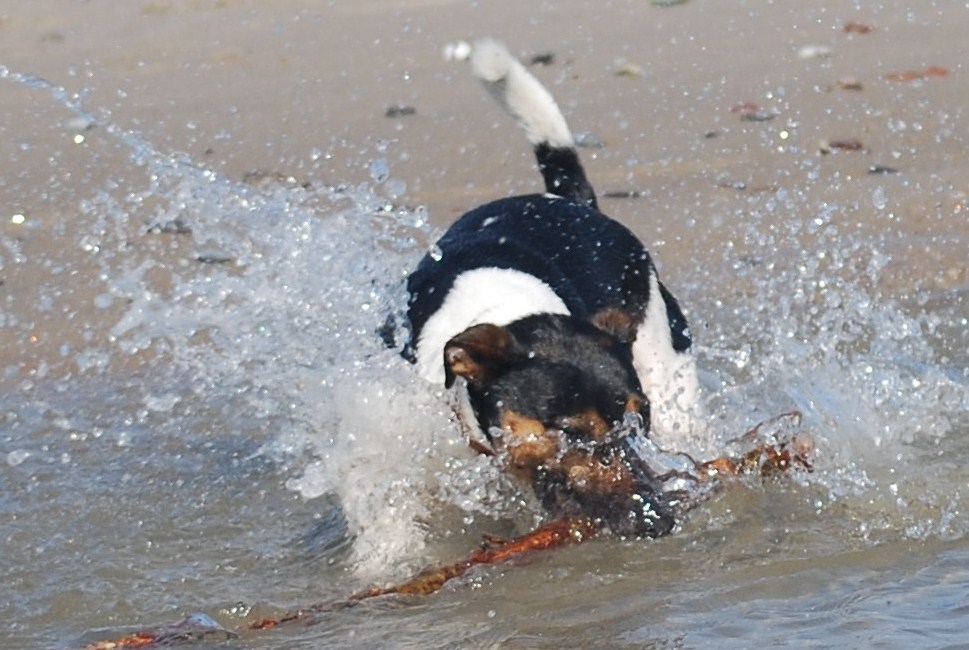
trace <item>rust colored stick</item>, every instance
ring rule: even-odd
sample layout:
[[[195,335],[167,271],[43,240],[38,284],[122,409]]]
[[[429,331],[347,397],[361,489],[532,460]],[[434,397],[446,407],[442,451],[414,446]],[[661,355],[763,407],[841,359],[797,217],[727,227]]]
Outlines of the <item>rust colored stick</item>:
[[[524,535],[507,540],[487,537],[483,545],[455,563],[429,567],[408,580],[391,586],[370,588],[335,602],[320,603],[288,612],[276,618],[265,619],[247,625],[248,630],[267,630],[286,624],[310,620],[315,615],[351,607],[365,600],[387,595],[429,595],[439,590],[450,580],[462,576],[475,566],[500,564],[536,551],[547,550],[585,541],[597,535],[601,529],[592,519],[583,517],[566,517],[542,526]],[[740,456],[726,456],[696,465],[697,478],[704,482],[745,474],[765,476],[784,472],[796,466],[811,472],[810,456],[814,446],[811,435],[802,432],[785,442],[754,442],[762,427],[789,419],[799,425],[800,413],[789,413],[760,424],[738,440],[750,439],[751,447]],[[216,626],[215,621],[201,622],[194,617],[189,617],[173,626],[140,631],[111,640],[96,642],[85,646],[82,650],[126,650],[174,645],[217,636],[224,640],[236,635]]]
[[[595,536],[599,530],[592,520],[585,518],[572,518],[566,517],[542,526],[524,535],[508,540],[498,540],[490,537],[480,548],[473,551],[463,559],[453,564],[427,568],[408,581],[386,588],[373,588],[353,595],[348,600],[352,602],[389,594],[427,595],[438,591],[447,581],[463,575],[474,566],[499,564],[516,558],[530,552],[556,548],[572,543],[580,543]]]
[[[160,635],[150,631],[143,631],[117,638],[118,639],[96,642],[84,646],[84,650],[118,650],[149,647],[156,644],[160,641]]]
[[[507,540],[488,537],[482,546],[455,563],[427,568],[405,582],[387,587],[374,587],[352,595],[344,600],[317,604],[291,611],[277,618],[260,620],[247,626],[249,630],[267,630],[286,624],[304,621],[316,615],[353,606],[365,600],[386,595],[429,595],[439,590],[451,579],[462,576],[475,566],[499,564],[521,557],[531,552],[551,549],[588,540],[599,532],[599,528],[591,519],[566,517],[542,526],[524,535]],[[165,646],[198,640],[210,634],[222,634],[224,638],[236,635],[219,629],[206,629],[194,627],[188,619],[173,626],[139,631],[111,640],[99,641],[84,646],[83,650],[127,650]]]
[[[82,650],[121,650],[146,649],[179,645],[205,640],[213,640],[224,641],[238,636],[220,627],[212,621],[208,624],[201,624],[192,617],[188,617],[174,625],[150,630],[144,630],[122,636],[115,639],[94,642],[85,646]]]
[[[364,600],[387,595],[429,595],[439,590],[450,580],[463,575],[475,566],[500,564],[517,558],[531,552],[552,549],[574,543],[580,543],[594,537],[600,529],[591,519],[566,517],[542,526],[524,535],[507,540],[488,538],[482,546],[455,563],[426,568],[407,581],[386,587],[374,587],[352,595],[344,601],[317,605],[293,611],[277,619],[268,619],[251,624],[250,629],[267,629],[286,623],[302,620],[312,615],[354,605]]]

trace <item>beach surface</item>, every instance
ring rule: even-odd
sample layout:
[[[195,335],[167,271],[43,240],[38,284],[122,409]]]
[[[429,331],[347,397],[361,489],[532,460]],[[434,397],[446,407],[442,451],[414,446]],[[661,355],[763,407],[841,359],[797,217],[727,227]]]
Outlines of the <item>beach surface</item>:
[[[334,597],[470,548],[487,529],[511,532],[530,518],[466,486],[473,461],[445,461],[462,443],[456,426],[413,445],[379,419],[420,403],[396,431],[451,425],[442,395],[412,387],[405,370],[365,367],[381,355],[372,333],[402,299],[391,295],[434,236],[466,210],[488,199],[542,190],[530,148],[461,62],[446,60],[447,46],[484,37],[502,39],[551,90],[571,125],[603,209],[641,235],[692,320],[714,420],[735,431],[785,409],[802,409],[825,454],[815,477],[727,496],[669,540],[641,547],[619,541],[572,549],[514,574],[495,572],[415,607],[366,609],[314,629],[280,633],[292,647],[592,647],[743,647],[816,642],[815,647],[948,647],[965,638],[969,556],[966,481],[969,301],[969,4],[951,1],[660,1],[274,0],[44,0],[0,7],[0,395],[0,514],[12,522],[0,539],[0,618],[12,626],[0,648],[63,647],[203,609],[228,628],[255,609],[271,612]],[[390,456],[377,463],[359,449],[368,444]],[[246,638],[247,647],[278,647],[272,639]]]
[[[852,206],[849,228],[882,240],[892,261],[882,279],[900,294],[965,285],[966,168],[964,7],[938,2],[911,9],[902,3],[841,3],[741,2],[726,8],[700,2],[667,7],[633,0],[596,4],[573,2],[534,6],[514,2],[386,1],[337,2],[116,2],[22,2],[0,15],[0,53],[6,70],[41,77],[160,149],[184,153],[195,162],[234,179],[291,178],[297,182],[335,185],[373,182],[378,158],[392,181],[388,192],[397,203],[426,206],[432,222],[443,227],[467,208],[492,197],[538,189],[531,153],[461,64],[444,60],[444,48],[452,42],[496,35],[525,59],[546,54],[552,63],[533,67],[561,103],[573,129],[594,144],[583,157],[609,212],[627,223],[654,245],[669,274],[693,263],[691,246],[713,235],[722,220],[741,218],[751,194],[784,190],[808,201]],[[0,187],[4,235],[23,239],[23,272],[4,274],[7,310],[28,310],[44,270],[33,267],[54,245],[58,255],[78,255],[75,213],[82,198],[125,173],[124,165],[89,164],[91,147],[110,148],[95,125],[44,102],[43,93],[7,85],[2,110],[4,180]],[[21,213],[27,224],[10,222]]]

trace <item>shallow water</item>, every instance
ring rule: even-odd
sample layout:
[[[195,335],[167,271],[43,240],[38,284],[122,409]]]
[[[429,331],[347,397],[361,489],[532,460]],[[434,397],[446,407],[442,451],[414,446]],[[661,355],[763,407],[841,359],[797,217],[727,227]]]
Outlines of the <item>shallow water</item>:
[[[449,215],[443,205],[474,203],[479,187],[410,208],[408,141],[372,143],[361,153],[366,178],[343,183],[324,175],[328,154],[311,150],[298,165],[306,178],[271,174],[239,181],[198,155],[172,153],[98,104],[20,69],[0,68],[9,169],[53,169],[47,187],[12,174],[4,187],[27,187],[35,202],[6,209],[0,234],[1,332],[0,367],[0,619],[5,622],[0,648],[71,647],[201,610],[227,627],[406,576],[427,563],[459,558],[486,532],[508,534],[531,526],[540,518],[490,464],[467,450],[444,395],[423,384],[382,339],[401,318],[403,280]],[[656,138],[640,138],[618,126],[618,144],[584,153],[592,169],[606,167],[599,191],[634,189],[646,196],[604,202],[648,240],[692,320],[711,425],[725,440],[778,413],[799,408],[816,443],[815,472],[738,485],[694,510],[674,536],[651,542],[602,540],[538,557],[521,566],[485,569],[427,599],[375,602],[321,616],[318,624],[244,635],[227,647],[524,647],[959,647],[969,636],[969,477],[963,463],[969,452],[969,286],[965,272],[968,116],[962,102],[964,64],[945,48],[897,65],[950,64],[951,76],[903,87],[875,85],[846,118],[837,112],[850,100],[802,82],[783,90],[769,81],[750,95],[783,113],[772,121],[744,122],[729,110],[741,90],[699,86],[700,71],[683,71],[669,87],[651,85],[653,98]],[[848,133],[863,133],[873,153],[817,153],[818,116],[834,112]],[[879,20],[878,28],[945,27],[966,11],[934,8]],[[835,62],[800,61],[763,61],[767,78],[796,69],[807,80],[839,77]],[[502,132],[481,154],[518,145],[517,134]],[[901,174],[867,174],[867,167],[888,160],[904,168]],[[656,59],[669,66],[678,42],[658,43]],[[717,117],[695,111],[697,88]],[[658,224],[630,216],[644,210],[664,215]],[[692,15],[665,13],[674,26]]]

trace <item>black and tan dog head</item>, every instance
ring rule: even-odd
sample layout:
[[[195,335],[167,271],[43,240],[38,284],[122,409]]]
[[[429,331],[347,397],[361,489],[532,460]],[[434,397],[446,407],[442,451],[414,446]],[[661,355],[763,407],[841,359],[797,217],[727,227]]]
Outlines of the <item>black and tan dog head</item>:
[[[511,473],[533,488],[541,501],[554,514],[581,514],[598,518],[619,534],[653,537],[667,532],[673,521],[658,503],[655,477],[635,456],[625,438],[649,423],[649,407],[633,367],[628,342],[594,325],[568,316],[545,314],[526,317],[504,327],[488,324],[474,325],[450,340],[443,351],[448,387],[459,377],[466,379],[469,399],[479,426]]]
[[[632,411],[648,421],[648,403],[643,395],[633,366],[628,344],[600,328],[579,319],[555,314],[527,316],[506,326],[486,324],[472,326],[449,341],[444,348],[445,382],[449,388],[458,376],[466,379],[472,405],[483,433],[490,436],[497,430],[534,432],[539,429],[561,430],[579,439],[600,441]]]

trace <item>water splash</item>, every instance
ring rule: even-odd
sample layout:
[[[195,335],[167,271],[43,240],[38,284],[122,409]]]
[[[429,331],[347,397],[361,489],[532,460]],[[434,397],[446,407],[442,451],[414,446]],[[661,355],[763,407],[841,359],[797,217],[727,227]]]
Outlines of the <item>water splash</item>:
[[[821,491],[815,505],[821,510],[844,504],[844,521],[866,540],[899,535],[957,537],[966,534],[967,526],[952,515],[965,509],[969,495],[958,469],[943,450],[964,445],[969,388],[965,352],[946,339],[946,314],[907,305],[880,290],[890,258],[877,244],[844,234],[842,225],[859,207],[823,204],[816,209],[816,219],[776,221],[778,209],[795,215],[811,209],[783,191],[747,216],[740,238],[755,244],[760,256],[734,261],[735,279],[746,289],[746,299],[732,311],[719,309],[700,353],[701,365],[714,370],[706,384],[711,388],[710,409],[729,431],[793,407],[805,415],[805,427],[817,437],[818,457],[813,474],[802,475],[802,481]],[[948,308],[958,312],[958,302]]]
[[[422,252],[429,235],[425,210],[398,208],[368,186],[306,187],[281,183],[258,187],[226,178],[184,156],[160,153],[138,135],[114,125],[108,114],[87,111],[80,97],[36,77],[0,69],[0,78],[48,93],[55,102],[100,127],[128,149],[131,162],[145,173],[143,183],[110,184],[80,203],[86,223],[79,247],[94,256],[100,269],[97,306],[125,305],[109,330],[110,347],[98,343],[76,352],[74,360],[83,377],[109,376],[134,361],[152,369],[153,380],[140,399],[146,412],[163,410],[178,419],[177,404],[192,405],[188,412],[210,409],[231,429],[266,440],[262,451],[290,468],[289,486],[308,499],[328,493],[340,496],[354,543],[354,565],[363,574],[382,572],[399,557],[416,558],[424,539],[421,524],[430,498],[470,505],[482,501],[470,473],[487,472],[454,440],[438,440],[451,432],[450,407],[432,387],[418,382],[391,342],[403,339],[404,277]],[[448,478],[451,472],[466,477],[458,482]]]
[[[107,113],[86,110],[82,98],[38,78],[0,68],[0,79],[48,92],[53,101],[103,130],[128,150],[130,162],[145,174],[141,184],[108,184],[80,204],[87,223],[78,245],[95,258],[101,272],[94,305],[102,309],[123,306],[109,329],[110,347],[91,345],[72,354],[79,371],[89,377],[108,376],[136,360],[159,374],[138,400],[145,412],[191,413],[207,408],[229,428],[265,441],[260,451],[286,467],[287,486],[307,499],[336,494],[354,540],[351,564],[363,576],[386,576],[386,567],[420,561],[426,521],[442,503],[458,508],[468,520],[478,513],[501,517],[523,506],[494,465],[468,452],[441,391],[420,382],[385,339],[402,340],[403,280],[432,239],[424,210],[399,208],[379,187],[310,186],[282,181],[259,186],[231,180],[181,155],[159,152],[136,133],[118,127]],[[707,278],[682,296],[715,316],[698,349],[709,395],[707,409],[727,438],[792,407],[803,412],[820,454],[815,472],[800,479],[820,492],[819,509],[845,503],[858,536],[902,535],[963,536],[967,486],[958,481],[959,464],[935,454],[965,445],[947,439],[968,425],[958,418],[969,398],[968,380],[957,364],[941,363],[933,342],[942,324],[936,312],[912,313],[876,291],[887,257],[878,247],[841,233],[837,219],[843,206],[820,206],[814,219],[778,221],[776,215],[804,213],[795,194],[780,191],[749,217],[746,230],[735,234],[774,254],[723,263],[737,271],[731,281],[749,288],[744,299],[729,310],[716,302],[723,293]],[[369,169],[378,185],[390,177],[382,150]],[[7,464],[21,464],[30,453],[17,451]],[[908,471],[916,465],[935,474]]]

